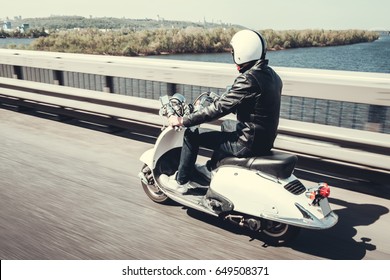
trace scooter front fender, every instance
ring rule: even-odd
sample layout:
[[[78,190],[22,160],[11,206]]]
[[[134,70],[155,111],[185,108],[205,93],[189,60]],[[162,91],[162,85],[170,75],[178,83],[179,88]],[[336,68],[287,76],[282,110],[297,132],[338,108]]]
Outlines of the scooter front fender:
[[[146,151],[141,155],[140,160],[149,166],[153,171],[156,164],[160,157],[169,151],[176,148],[181,148],[183,141],[184,130],[176,131],[171,127],[169,127],[162,131],[157,140],[153,148]]]
[[[153,148],[144,152],[140,157],[140,161],[144,163],[150,167],[153,167],[154,150]]]

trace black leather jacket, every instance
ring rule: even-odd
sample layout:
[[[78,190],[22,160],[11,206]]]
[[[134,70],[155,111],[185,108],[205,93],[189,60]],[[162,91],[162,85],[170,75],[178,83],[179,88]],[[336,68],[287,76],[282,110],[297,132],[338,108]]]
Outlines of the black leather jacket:
[[[255,154],[260,154],[268,152],[272,147],[277,134],[277,129],[279,122],[282,86],[282,81],[279,76],[272,68],[268,66],[268,60],[260,60],[244,69],[240,70],[241,74],[236,78],[230,90],[223,94],[220,98],[210,105],[183,118],[183,125],[188,127],[215,120],[230,113],[235,113],[239,122],[236,130],[239,136],[239,140]]]

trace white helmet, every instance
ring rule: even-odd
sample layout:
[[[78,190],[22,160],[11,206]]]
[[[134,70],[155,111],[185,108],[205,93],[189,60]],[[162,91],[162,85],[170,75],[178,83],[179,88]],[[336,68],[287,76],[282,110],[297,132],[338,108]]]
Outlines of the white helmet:
[[[267,48],[266,43],[263,37],[258,32],[251,30],[241,30],[234,35],[231,40],[230,44],[232,47],[233,60],[237,65],[241,65],[248,62],[263,59],[265,59],[266,50]]]

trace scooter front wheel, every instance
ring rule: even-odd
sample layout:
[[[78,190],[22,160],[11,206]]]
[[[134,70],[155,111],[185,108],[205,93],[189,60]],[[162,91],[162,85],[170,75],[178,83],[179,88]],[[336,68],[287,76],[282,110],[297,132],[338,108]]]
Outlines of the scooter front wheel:
[[[153,201],[157,203],[168,203],[170,199],[166,196],[156,184],[151,173],[151,171],[149,167],[145,164],[142,168],[141,171],[141,175],[143,175],[143,178],[141,179],[141,183],[144,191],[149,198]]]
[[[273,221],[267,221],[266,224],[265,228],[261,231],[267,242],[268,243],[272,245],[279,245],[286,244],[296,238],[300,231],[300,228],[298,227],[282,223]]]

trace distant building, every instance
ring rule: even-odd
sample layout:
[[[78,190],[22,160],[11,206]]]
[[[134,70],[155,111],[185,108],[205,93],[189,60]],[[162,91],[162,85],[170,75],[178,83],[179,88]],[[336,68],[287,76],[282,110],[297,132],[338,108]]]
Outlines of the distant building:
[[[12,26],[10,21],[4,21],[2,27],[3,30],[11,30]]]
[[[29,24],[23,23],[22,25],[17,28],[21,33],[22,33],[26,32],[29,28]]]

